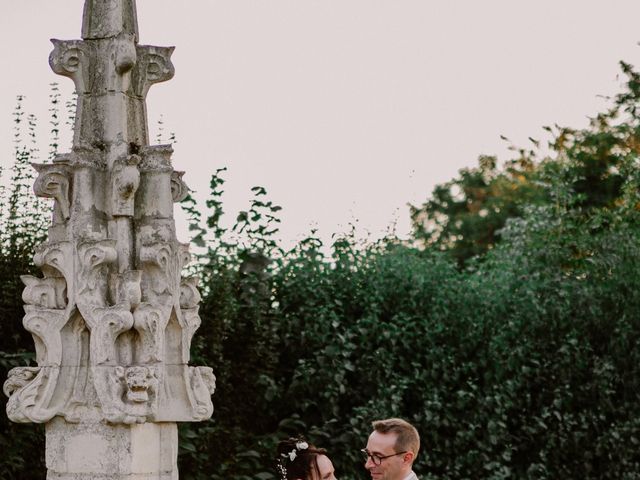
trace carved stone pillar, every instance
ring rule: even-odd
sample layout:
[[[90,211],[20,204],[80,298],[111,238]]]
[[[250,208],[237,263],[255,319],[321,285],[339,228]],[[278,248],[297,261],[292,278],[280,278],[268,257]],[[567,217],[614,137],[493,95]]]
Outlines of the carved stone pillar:
[[[6,414],[15,422],[46,423],[48,479],[70,480],[91,479],[177,479],[177,422],[207,420],[212,414],[215,377],[211,368],[189,366],[189,351],[192,338],[199,325],[197,279],[180,276],[189,259],[188,246],[176,240],[172,203],[183,200],[188,190],[179,171],[172,169],[170,145],[148,146],[145,98],[151,85],[172,78],[174,71],[170,58],[174,48],[139,46],[135,0],[85,0],[81,40],[53,40],[54,48],[49,60],[53,71],[73,79],[78,96],[72,152],[56,156],[51,164],[33,164],[39,175],[34,186],[35,195],[52,199],[54,204],[49,240],[38,248],[33,259],[44,276],[23,276],[25,311],[23,325],[34,337],[37,366],[11,369],[3,390],[9,397]]]

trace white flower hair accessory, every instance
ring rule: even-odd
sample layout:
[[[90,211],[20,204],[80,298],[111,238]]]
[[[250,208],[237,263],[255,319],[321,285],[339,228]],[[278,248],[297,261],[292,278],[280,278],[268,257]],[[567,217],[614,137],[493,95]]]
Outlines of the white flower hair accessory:
[[[306,450],[310,447],[306,441],[299,441],[295,443],[295,448],[287,453],[279,454],[284,459],[288,459],[291,463],[297,458],[299,451]],[[287,470],[281,459],[278,459],[277,466],[282,480],[287,480]]]
[[[286,458],[288,457],[291,462],[293,462],[297,456],[297,455],[299,451],[308,449],[309,447],[308,443],[304,441],[300,441],[295,444],[295,448],[290,451],[291,452],[281,454],[282,458]]]

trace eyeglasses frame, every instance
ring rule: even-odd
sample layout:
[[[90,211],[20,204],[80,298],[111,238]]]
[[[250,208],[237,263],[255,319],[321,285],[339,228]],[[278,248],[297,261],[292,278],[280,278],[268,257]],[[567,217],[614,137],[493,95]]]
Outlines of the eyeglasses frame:
[[[377,466],[381,465],[383,461],[388,458],[408,453],[408,451],[404,451],[384,456],[380,456],[376,454],[372,454],[365,448],[359,451],[366,456],[365,463],[369,459]],[[375,462],[377,458],[378,462]]]

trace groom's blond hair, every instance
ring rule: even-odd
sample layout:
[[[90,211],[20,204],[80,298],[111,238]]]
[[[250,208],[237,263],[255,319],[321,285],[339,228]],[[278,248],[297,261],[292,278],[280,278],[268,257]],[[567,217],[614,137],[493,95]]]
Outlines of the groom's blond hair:
[[[403,419],[395,418],[389,418],[391,419],[378,420],[371,423],[375,431],[384,434],[391,433],[395,433],[397,437],[395,445],[395,449],[397,452],[408,451],[412,451],[415,457],[417,456],[420,446],[420,438],[418,432],[415,427]]]

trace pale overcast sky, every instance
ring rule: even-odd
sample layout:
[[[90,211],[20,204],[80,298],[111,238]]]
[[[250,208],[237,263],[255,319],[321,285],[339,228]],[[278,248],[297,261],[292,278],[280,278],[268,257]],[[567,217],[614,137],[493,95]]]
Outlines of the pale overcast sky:
[[[422,203],[436,184],[451,179],[461,167],[474,165],[480,153],[509,157],[500,134],[525,147],[529,136],[544,138],[541,126],[555,123],[580,127],[605,104],[598,96],[615,94],[620,88],[618,60],[640,64],[640,0],[439,0],[138,0],[140,43],[176,47],[173,59],[177,74],[171,81],[153,86],[148,97],[151,131],[162,113],[166,130],[177,134],[174,168],[188,171],[184,179],[204,199],[210,174],[217,168],[228,167],[225,209],[230,214],[247,207],[252,185],[266,186],[272,200],[283,206],[282,236],[289,242],[301,238],[314,226],[327,241],[332,233],[348,231],[348,224],[357,219],[360,231],[378,237],[395,221],[398,234],[405,236],[409,231],[408,202]],[[72,89],[72,80],[54,75],[48,68],[49,38],[79,39],[83,0],[3,0],[0,33],[5,68],[0,81],[0,137],[2,165],[11,164],[11,115],[17,94],[27,95],[27,110],[37,113],[45,124],[50,82],[59,82],[67,97]]]

